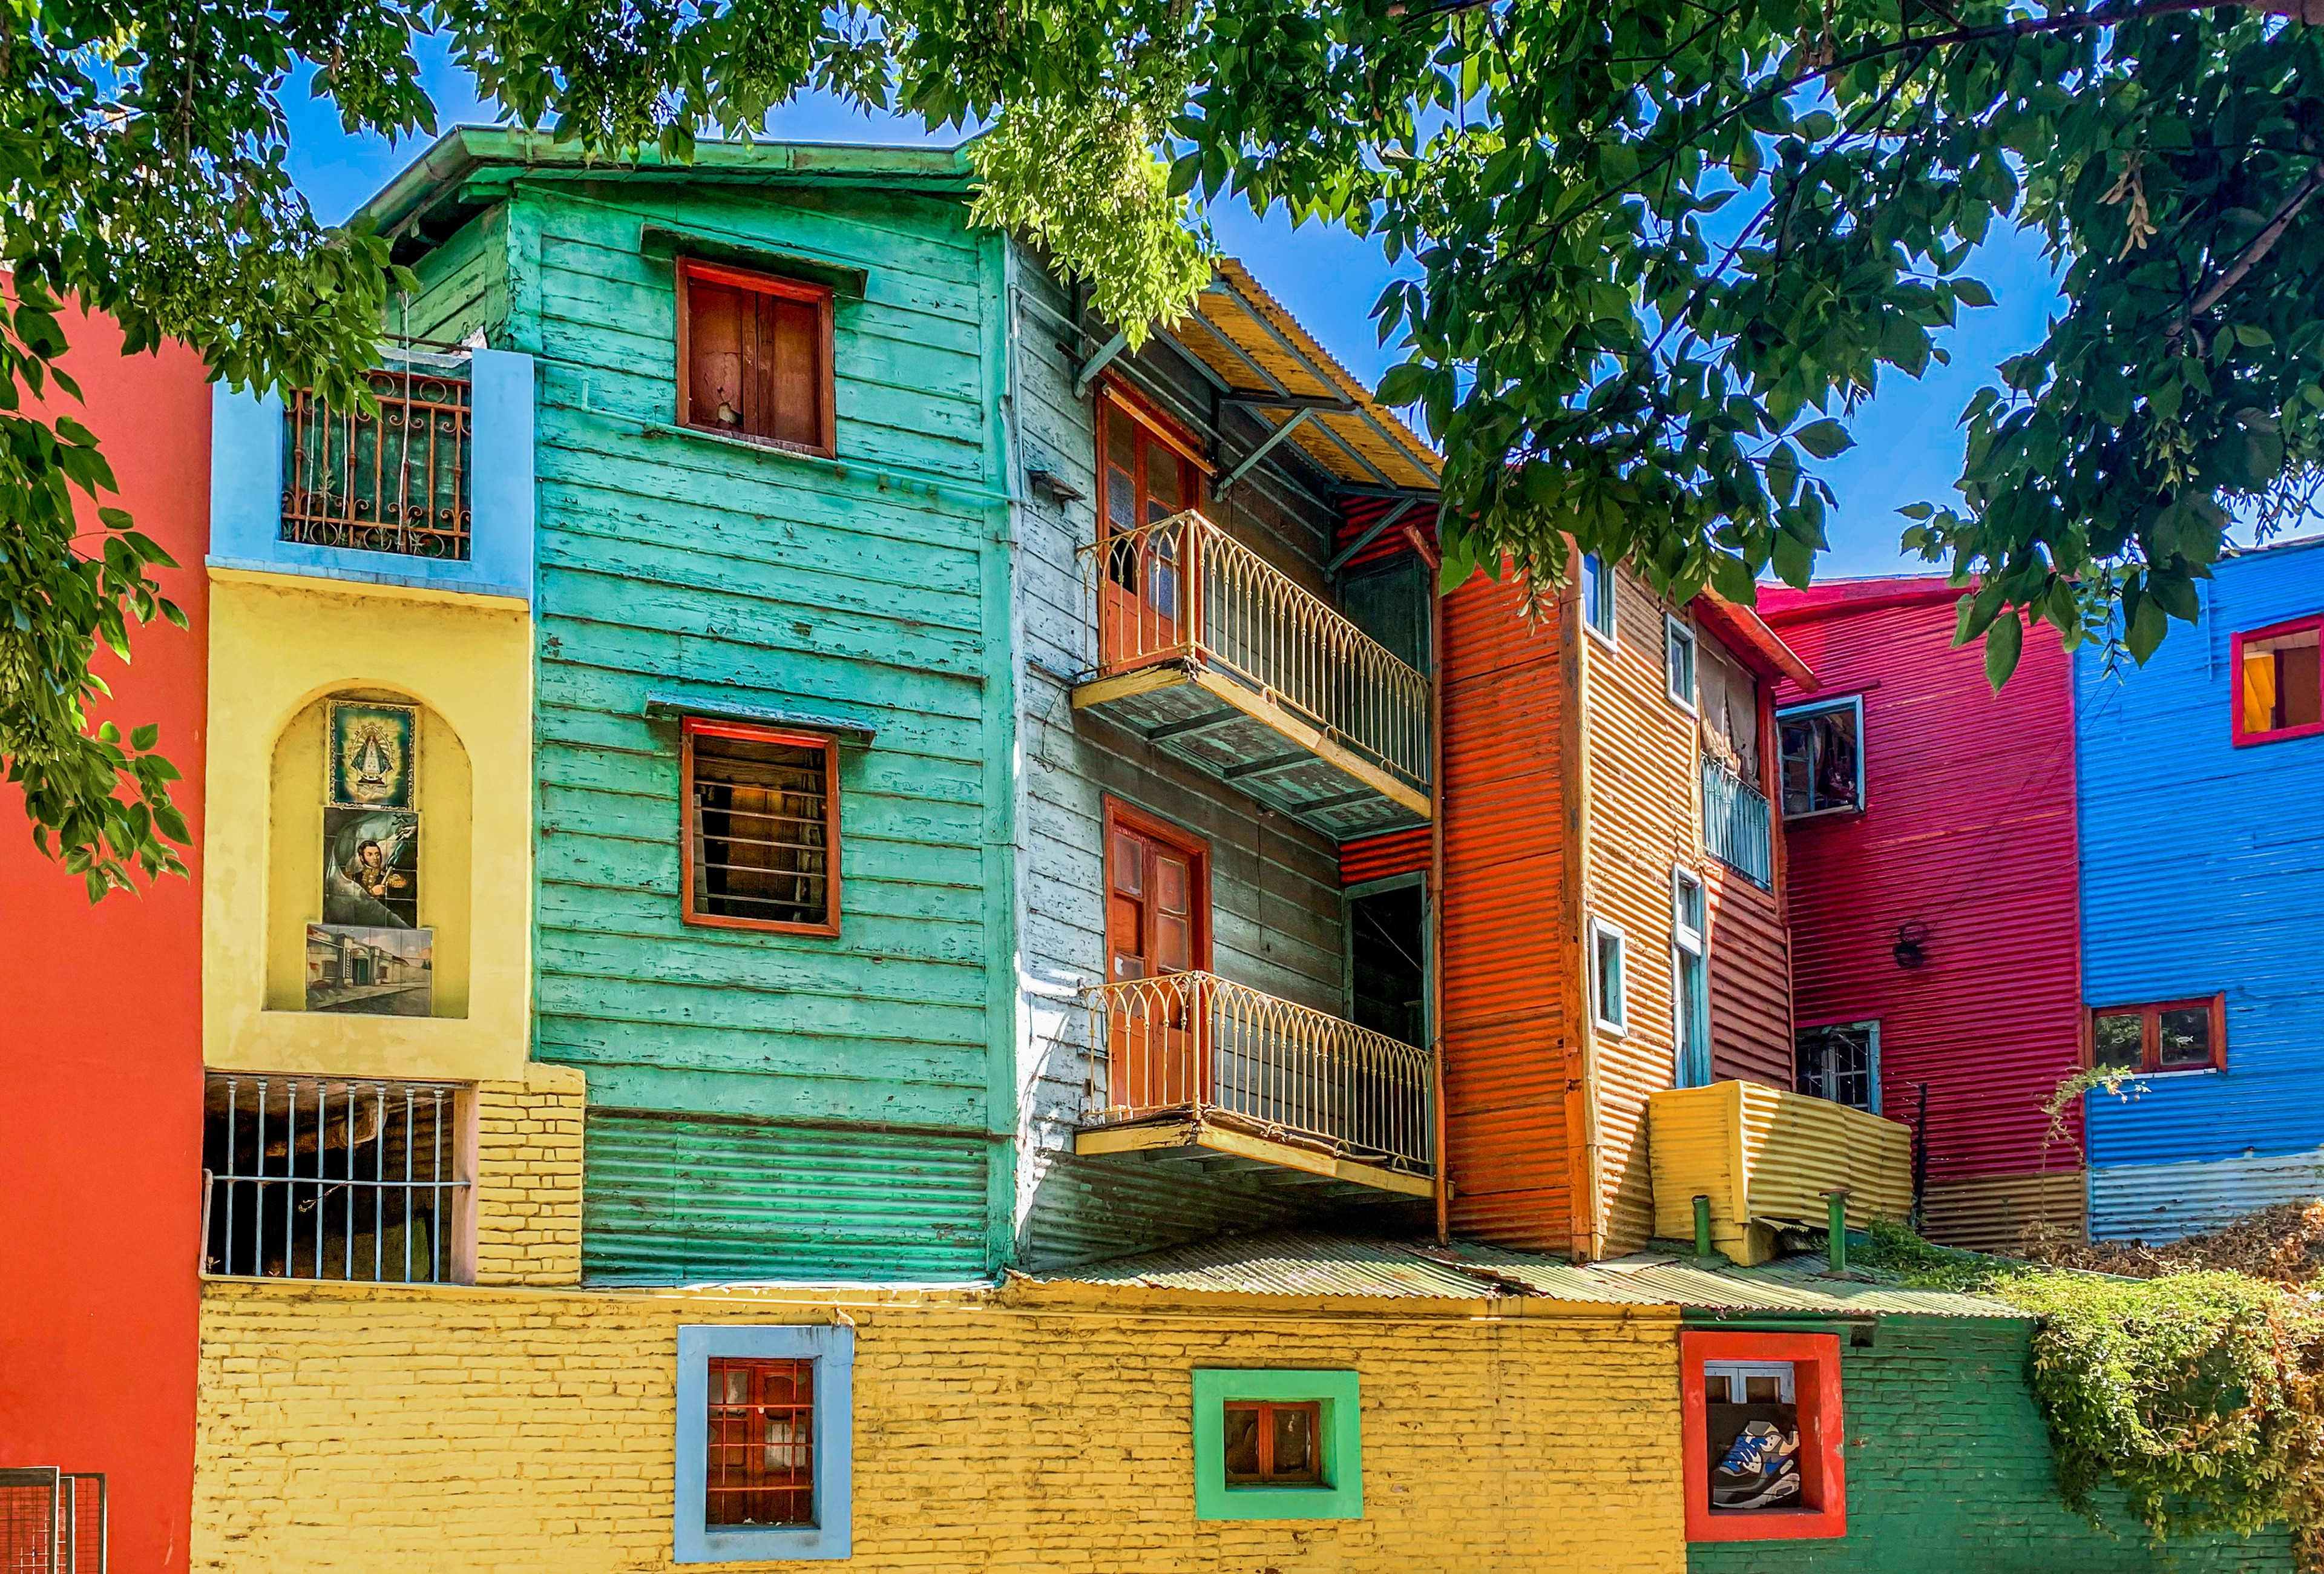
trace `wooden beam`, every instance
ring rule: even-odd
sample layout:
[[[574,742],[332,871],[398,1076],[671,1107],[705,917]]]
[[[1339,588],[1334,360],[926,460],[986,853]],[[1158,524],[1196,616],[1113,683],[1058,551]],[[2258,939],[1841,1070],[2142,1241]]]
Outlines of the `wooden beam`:
[[[1363,759],[1278,705],[1214,671],[1201,669],[1191,675],[1196,684],[1278,732],[1342,772],[1425,819],[1433,816],[1432,797],[1404,783],[1388,772]],[[1076,690],[1074,703],[1078,708],[1083,703]]]
[[[1073,690],[1071,704],[1074,709],[1089,708],[1186,682],[1190,677],[1184,663],[1175,662],[1153,665],[1083,683]]]
[[[1125,329],[1118,334],[1083,365],[1076,376],[1074,393],[1077,397],[1084,395],[1098,375],[1128,346],[1128,335]]]
[[[1275,428],[1227,475],[1215,485],[1214,492],[1222,495],[1265,458],[1275,447],[1289,437],[1316,412],[1312,409],[1298,409],[1282,424]]]

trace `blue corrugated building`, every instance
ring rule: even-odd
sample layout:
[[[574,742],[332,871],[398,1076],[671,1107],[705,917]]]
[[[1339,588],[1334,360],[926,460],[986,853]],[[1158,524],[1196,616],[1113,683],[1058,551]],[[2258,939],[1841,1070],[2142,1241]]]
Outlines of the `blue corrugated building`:
[[[2324,991],[2317,986],[2317,935],[2324,894],[2324,711],[2319,711],[2319,631],[2324,625],[2324,539],[2284,543],[2233,556],[2200,590],[2200,619],[2192,630],[2178,624],[2147,666],[2109,671],[2098,650],[2080,651],[2076,669],[2085,1029],[2091,1062],[2135,1071],[2116,1093],[2092,1091],[2087,1110],[2092,1235],[2098,1238],[2169,1238],[2275,1202],[2324,1192]]]

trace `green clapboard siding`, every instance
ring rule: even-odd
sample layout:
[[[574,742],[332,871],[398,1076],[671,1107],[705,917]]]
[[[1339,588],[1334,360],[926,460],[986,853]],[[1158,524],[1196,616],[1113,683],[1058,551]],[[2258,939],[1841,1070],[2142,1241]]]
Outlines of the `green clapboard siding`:
[[[1842,1378],[1846,1434],[1848,1533],[1843,1540],[1696,1543],[1689,1549],[1689,1574],[2248,1574],[2292,1569],[2288,1538],[2281,1530],[2251,1537],[2202,1536],[2152,1548],[2135,1524],[2117,1514],[2107,1533],[2060,1505],[2046,1432],[2025,1379],[2030,1325],[2004,1319],[1883,1319],[1871,1347],[1844,1347]]]
[[[584,1271],[590,1281],[670,1283],[759,1279],[829,1281],[955,1281],[985,1273],[987,1154],[982,1141],[687,1119],[655,1113],[591,1107],[586,1125]]]
[[[822,188],[781,180],[690,182],[549,167],[509,170],[509,194],[421,259],[410,320],[439,337],[483,327],[493,343],[535,355],[537,369],[535,1054],[588,1070],[591,1104],[584,1255],[592,1274],[633,1281],[967,1276],[996,1271],[1012,1247],[1013,863],[1010,820],[1014,725],[1002,427],[1001,238],[965,228],[964,197],[883,188],[877,170]],[[650,699],[871,727],[872,744],[841,752],[842,933],[835,939],[686,925],[680,917],[678,722],[646,712]],[[837,301],[834,332],[837,463],[677,431],[674,264],[642,245],[649,227],[862,271],[864,294]]]

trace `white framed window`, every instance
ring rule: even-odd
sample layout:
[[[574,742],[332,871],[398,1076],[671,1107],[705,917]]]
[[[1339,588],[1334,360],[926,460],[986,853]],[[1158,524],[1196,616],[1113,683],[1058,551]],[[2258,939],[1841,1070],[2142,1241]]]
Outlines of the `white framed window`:
[[[1697,706],[1697,636],[1690,625],[1677,616],[1665,613],[1665,655],[1666,691],[1669,699],[1692,715]]]
[[[1626,938],[1619,927],[1594,916],[1588,921],[1588,957],[1592,1014],[1596,1025],[1600,1031],[1618,1034],[1627,1032]]]
[[[1866,805],[1863,698],[1858,695],[1784,708],[1776,713],[1780,750],[1783,816],[1788,820],[1863,810]]]
[[[1800,1028],[1795,1034],[1796,1088],[1799,1092],[1875,1114],[1881,1114],[1879,1022],[1874,1020]]]
[[[848,1559],[852,1554],[853,1329],[842,1326],[685,1325],[678,1328],[676,1395],[674,1560],[678,1563]]]
[[[1673,870],[1673,949],[1674,1086],[1684,1088],[1707,1086],[1711,1080],[1706,945],[1706,898],[1702,883],[1684,869]]]
[[[1591,633],[1609,648],[1615,643],[1616,624],[1615,577],[1597,553],[1587,553],[1582,560],[1581,580],[1582,602],[1582,621]]]

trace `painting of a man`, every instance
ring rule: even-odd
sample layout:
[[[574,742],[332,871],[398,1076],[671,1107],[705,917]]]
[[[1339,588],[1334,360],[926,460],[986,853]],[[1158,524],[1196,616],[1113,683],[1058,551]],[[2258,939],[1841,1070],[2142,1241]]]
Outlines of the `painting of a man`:
[[[406,811],[331,810],[326,811],[323,922],[387,928],[419,927],[418,815]]]

